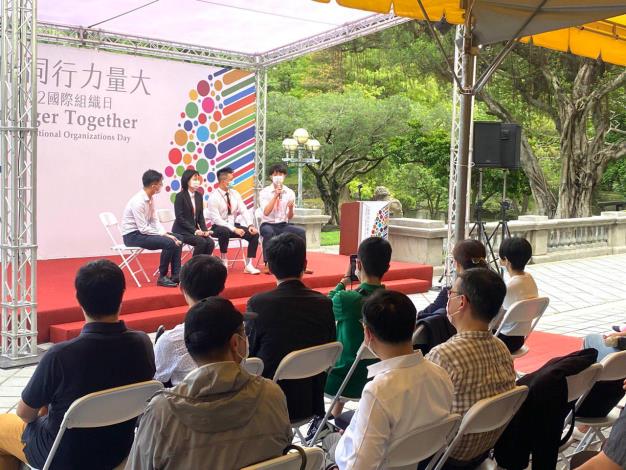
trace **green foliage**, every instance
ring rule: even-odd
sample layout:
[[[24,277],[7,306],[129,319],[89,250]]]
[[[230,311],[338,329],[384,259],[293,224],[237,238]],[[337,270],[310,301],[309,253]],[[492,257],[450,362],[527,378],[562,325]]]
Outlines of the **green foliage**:
[[[340,240],[340,231],[322,231],[321,234],[321,246],[331,246],[338,245]]]

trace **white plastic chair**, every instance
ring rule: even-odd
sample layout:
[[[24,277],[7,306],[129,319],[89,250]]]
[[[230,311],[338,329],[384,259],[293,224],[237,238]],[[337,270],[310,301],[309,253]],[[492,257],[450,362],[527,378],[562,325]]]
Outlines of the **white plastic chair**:
[[[230,267],[234,266],[234,264],[238,262],[242,262],[245,267],[247,263],[246,258],[246,254],[244,250],[248,247],[248,243],[246,240],[239,238],[230,238],[228,245],[227,262]],[[205,208],[203,212],[205,219],[210,221],[209,212],[208,208]],[[219,241],[217,237],[211,236],[211,238],[214,242],[215,246],[219,246]],[[233,257],[229,257],[229,253],[231,249],[236,249],[235,253]]]
[[[328,372],[333,368],[343,349],[342,343],[338,342],[329,343],[294,351],[286,355],[279,364],[272,380],[276,383],[281,380],[291,380],[311,378],[324,372]],[[296,422],[292,422],[292,426],[296,435],[300,438],[302,443],[306,442],[300,431],[299,427],[306,423],[308,419]]]
[[[121,238],[121,230],[117,219],[113,213],[109,212],[104,212],[99,214],[99,218],[112,242],[111,249],[122,258],[122,262],[118,265],[122,270],[127,269],[136,283],[138,287],[142,287],[136,275],[138,273],[143,273],[147,283],[150,279],[139,259],[139,255],[145,251],[150,251],[139,247],[127,247],[124,243],[119,241],[118,237],[115,235],[114,230],[116,230],[119,237]],[[135,260],[139,269],[133,270],[131,263]]]
[[[577,425],[588,426],[589,429],[574,452],[578,452],[586,449],[593,444],[606,441],[607,437],[602,433],[602,429],[613,426],[619,416],[620,412],[618,408],[614,408],[607,416],[595,418],[576,417]],[[596,382],[623,380],[626,378],[626,351],[619,351],[611,354],[605,357],[600,363],[603,367],[597,378]],[[598,441],[592,442],[593,439]]]
[[[415,470],[417,464],[422,461],[432,456],[432,458],[427,469],[430,469],[436,462],[438,458],[455,434],[461,422],[461,416],[458,414],[451,414],[440,421],[424,426],[418,428],[406,434],[396,441],[391,443],[386,459],[384,469],[405,470]]]
[[[299,453],[295,452],[289,452],[291,453],[242,468],[241,470],[300,470],[302,461]],[[303,447],[307,460],[305,470],[322,470],[325,460],[325,455],[322,449],[315,447]]]
[[[419,325],[415,330],[412,336],[412,344],[415,349],[415,345],[422,344],[426,344],[428,340],[427,336],[426,335],[425,328],[423,325]]]
[[[48,470],[53,460],[66,429],[79,428],[92,428],[109,426],[121,423],[137,417],[144,412],[150,398],[157,392],[163,388],[163,383],[154,380],[113,388],[89,394],[74,401],[66,412],[44,466],[42,470]]]
[[[261,358],[255,357],[250,357],[245,360],[244,367],[246,371],[253,375],[261,375],[264,369],[264,364]]]
[[[463,437],[468,434],[482,433],[504,428],[511,420],[525,400],[528,394],[528,387],[524,386],[517,386],[511,390],[476,402],[467,412],[463,418],[458,432],[451,444],[449,445],[441,458],[436,462],[435,470],[441,469]]]
[[[549,298],[545,297],[538,297],[536,298],[523,300],[513,303],[506,312],[496,331],[495,336],[499,334],[506,323],[515,323],[515,327],[506,335],[528,337],[535,328],[541,317],[549,305]],[[522,345],[522,347],[511,354],[514,359],[524,356],[529,353],[529,349],[526,345]]]

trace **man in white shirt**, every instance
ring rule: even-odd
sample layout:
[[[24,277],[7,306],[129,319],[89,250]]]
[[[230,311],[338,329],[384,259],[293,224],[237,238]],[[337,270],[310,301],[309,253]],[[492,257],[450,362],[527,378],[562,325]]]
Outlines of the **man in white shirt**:
[[[416,308],[407,296],[398,292],[380,289],[369,296],[363,307],[364,342],[381,361],[368,367],[369,375],[374,379],[366,384],[357,410],[348,427],[334,447],[330,446],[330,454],[340,470],[373,470],[385,467],[387,453],[392,443],[413,430],[442,420],[450,414],[453,396],[453,385],[447,373],[440,367],[424,359],[420,351],[414,353],[411,339],[416,319]],[[324,440],[325,448],[338,438],[338,434],[328,435]]]
[[[204,298],[217,296],[223,291],[227,276],[227,270],[221,261],[216,257],[205,254],[201,254],[193,257],[182,267],[180,275],[180,289],[187,303],[191,307]],[[190,372],[196,368],[196,364],[188,353],[184,340],[184,322],[163,333],[155,343],[154,347],[156,370],[154,378],[166,384],[170,382],[172,386],[178,385]]]
[[[163,175],[155,170],[148,170],[142,175],[143,189],[133,196],[125,207],[121,224],[121,228],[124,244],[129,247],[139,247],[150,250],[161,250],[159,270],[159,277],[156,284],[164,287],[177,287],[181,263],[181,251],[182,243],[174,234],[166,232],[156,216],[153,200],[153,196],[161,191],[163,184]],[[171,277],[167,276],[171,264]]]
[[[229,238],[242,238],[248,242],[247,261],[244,271],[250,274],[260,274],[259,270],[254,266],[253,262],[256,256],[259,240],[259,234],[253,223],[253,219],[240,194],[233,187],[234,171],[230,166],[217,171],[218,187],[211,194],[208,201],[209,216],[212,222],[212,230],[218,241],[221,257],[226,267]],[[243,219],[244,225],[236,222],[237,218]]]
[[[293,218],[295,201],[295,192],[283,184],[288,171],[286,166],[281,163],[270,166],[269,173],[272,183],[260,191],[259,196],[259,206],[261,213],[261,218],[260,233],[263,240],[263,248],[264,260],[266,259],[264,248],[272,237],[288,232],[296,234],[306,241],[306,233],[304,229],[289,223],[289,220]],[[264,274],[270,274],[269,270],[266,263]],[[305,273],[312,273],[308,269]]]

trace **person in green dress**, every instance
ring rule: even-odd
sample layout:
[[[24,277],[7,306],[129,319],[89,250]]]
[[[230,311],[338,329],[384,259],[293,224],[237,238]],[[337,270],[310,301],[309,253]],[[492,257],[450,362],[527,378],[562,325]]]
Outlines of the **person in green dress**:
[[[333,304],[333,310],[336,322],[337,340],[343,344],[343,350],[341,355],[327,379],[325,393],[335,395],[356,358],[357,352],[364,339],[363,327],[361,322],[362,316],[362,306],[368,296],[378,289],[383,289],[382,278],[389,268],[390,264],[392,249],[388,241],[379,237],[371,237],[361,242],[358,249],[356,264],[356,274],[360,282],[359,287],[352,290],[345,290],[350,283],[350,266],[346,274],[329,294]],[[368,381],[366,368],[377,360],[364,360],[359,363],[342,394],[345,397],[360,399],[363,388]],[[342,413],[343,403],[339,400],[331,412],[335,417]]]

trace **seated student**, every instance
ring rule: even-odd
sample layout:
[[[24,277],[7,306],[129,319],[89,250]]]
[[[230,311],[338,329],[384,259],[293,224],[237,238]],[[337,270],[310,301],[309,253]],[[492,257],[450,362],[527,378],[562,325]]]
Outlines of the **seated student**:
[[[263,376],[272,379],[281,360],[290,352],[334,341],[336,334],[335,323],[332,312],[332,303],[327,297],[305,286],[301,280],[306,267],[306,252],[304,239],[292,233],[284,233],[271,239],[266,246],[268,267],[277,280],[277,287],[273,290],[254,295],[248,302],[247,309],[258,314],[257,318],[247,322],[246,327],[250,343],[250,355],[263,359],[264,365]],[[290,419],[294,422],[325,414],[323,390],[327,374],[321,374],[311,379],[281,381],[279,384],[286,395]]]
[[[190,308],[185,320],[185,343],[189,353],[198,366],[177,387],[163,390],[151,400],[141,420],[126,467],[130,470],[154,469],[169,470],[210,468],[215,469],[239,469],[254,463],[281,455],[284,448],[292,442],[292,434],[284,395],[278,386],[269,380],[249,374],[240,364],[248,357],[248,343],[242,321],[249,316],[239,313],[229,300],[218,297],[210,297],[200,301]]]
[[[124,244],[129,247],[139,247],[150,250],[161,250],[159,269],[159,277],[156,284],[164,287],[177,287],[181,261],[182,242],[173,234],[167,233],[157,218],[154,206],[153,197],[160,192],[163,186],[163,175],[155,170],[147,170],[142,177],[143,189],[134,195],[127,204],[122,217],[121,228]],[[171,264],[171,277],[167,276]]]
[[[128,330],[118,316],[125,288],[125,278],[120,268],[109,260],[99,260],[88,263],[79,269],[75,279],[76,297],[83,311],[86,322],[78,338],[53,345],[44,355],[24,390],[15,414],[0,415],[0,468],[7,470],[18,467],[18,459],[36,468],[43,468],[66,411],[75,400],[93,392],[153,379],[155,368],[151,341],[145,333]],[[120,464],[126,457],[132,445],[136,419],[116,425],[91,429],[69,429],[64,434],[51,468],[66,469],[110,469]]]
[[[530,244],[526,239],[519,237],[511,237],[503,240],[499,249],[500,265],[505,268],[510,278],[506,286],[506,294],[501,308],[506,311],[516,302],[522,300],[530,299],[538,297],[538,290],[535,282],[531,274],[524,271],[526,265],[530,260],[532,256],[532,248]],[[508,335],[517,327],[517,323],[511,322],[503,325],[498,336],[506,345],[511,353],[516,351],[524,344],[525,336],[520,336]]]
[[[333,306],[333,311],[337,325],[337,340],[343,344],[342,352],[335,366],[331,371],[328,377],[325,390],[327,394],[334,396],[338,390],[355,360],[359,348],[363,342],[364,337],[361,312],[363,304],[368,297],[379,289],[385,289],[381,279],[389,269],[391,260],[392,248],[388,241],[379,237],[371,237],[362,241],[358,248],[356,264],[356,273],[361,282],[358,288],[351,290],[346,290],[346,286],[350,283],[350,267],[335,289],[329,293]],[[359,362],[342,394],[347,397],[354,398],[360,398],[363,389],[368,380],[367,366],[375,362],[368,360]],[[341,414],[344,404],[338,401],[331,413],[336,417]]]
[[[488,269],[474,268],[465,271],[459,275],[451,289],[447,307],[447,316],[456,329],[458,333],[447,341],[433,348],[425,357],[447,371],[454,384],[453,413],[465,414],[472,405],[478,401],[515,388],[516,376],[511,355],[503,342],[494,337],[488,326],[498,313],[505,295],[506,287],[500,276]],[[452,459],[446,467],[461,467],[479,465],[484,459],[487,453],[494,445],[501,431],[466,435],[452,454]]]
[[[453,249],[454,270],[459,274],[468,269],[481,267],[488,268],[486,260],[486,251],[485,247],[480,241],[472,239],[467,239],[456,243]],[[446,315],[446,306],[448,298],[448,287],[442,287],[441,291],[434,301],[427,307],[419,312],[417,318],[420,319],[435,315]]]
[[[368,367],[368,375],[374,379],[365,385],[357,410],[348,427],[339,440],[339,433],[328,435],[324,440],[324,445],[340,469],[372,469],[385,468],[386,454],[391,444],[397,439],[418,428],[438,421],[449,415],[452,404],[453,386],[446,371],[423,358],[421,351],[414,352],[411,340],[416,318],[416,310],[411,300],[402,293],[380,289],[367,298],[364,303],[362,313],[365,342],[369,348],[381,361]]]
[[[201,299],[218,295],[223,291],[227,276],[227,269],[219,258],[209,255],[198,255],[193,257],[182,267],[180,277],[180,288],[189,307],[193,306]],[[196,364],[188,353],[184,341],[184,322],[162,334],[154,346],[156,369],[155,379],[165,383],[171,382],[174,386],[181,382],[187,374],[196,368]]]
[[[615,331],[603,334],[590,334],[584,337],[583,342],[583,349],[592,348],[598,351],[597,361],[600,362],[611,353],[623,351],[624,349],[618,347],[618,338],[626,338],[626,329],[625,331],[615,332]]]

